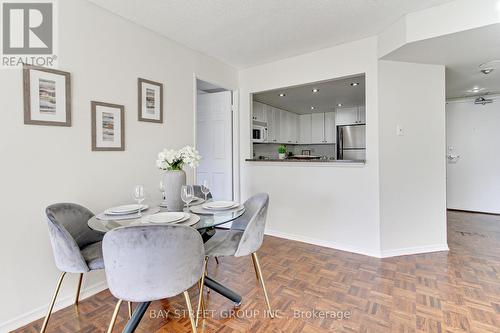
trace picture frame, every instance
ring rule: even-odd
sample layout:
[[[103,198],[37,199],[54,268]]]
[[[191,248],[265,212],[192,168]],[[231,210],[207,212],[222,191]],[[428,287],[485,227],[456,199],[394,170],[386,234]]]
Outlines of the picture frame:
[[[108,103],[96,101],[91,101],[91,115],[92,129],[91,133],[92,139],[92,151],[125,151],[125,107],[122,105]]]
[[[163,84],[158,82],[153,81],[141,78],[138,78],[138,121],[150,122],[159,123],[163,123]]]
[[[24,124],[34,125],[57,126],[61,126],[70,127],[72,123],[71,114],[71,74],[68,72],[42,67],[24,64],[23,67],[23,91],[24,113]]]

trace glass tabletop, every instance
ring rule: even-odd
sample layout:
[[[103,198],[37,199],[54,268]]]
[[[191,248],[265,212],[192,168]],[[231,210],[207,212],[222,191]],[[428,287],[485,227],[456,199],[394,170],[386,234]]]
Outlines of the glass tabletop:
[[[243,215],[246,210],[243,208],[238,210],[224,211],[219,211],[212,214],[194,214],[190,212],[192,214],[200,217],[200,221],[191,226],[198,230],[210,228],[230,222]],[[101,220],[95,216],[88,220],[88,226],[92,229],[104,233],[118,227],[141,224],[140,219],[136,218],[123,220]],[[154,213],[168,211],[164,208],[160,208],[156,205],[143,212],[143,216],[151,214],[150,212]],[[188,212],[186,207],[183,211]]]

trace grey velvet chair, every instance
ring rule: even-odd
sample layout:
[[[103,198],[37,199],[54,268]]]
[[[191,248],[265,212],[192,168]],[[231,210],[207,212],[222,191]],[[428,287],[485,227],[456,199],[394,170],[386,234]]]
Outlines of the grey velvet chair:
[[[253,196],[244,203],[245,209],[245,213],[239,218],[232,222],[231,230],[218,230],[215,235],[205,243],[205,268],[208,257],[216,257],[231,256],[240,257],[250,255],[252,256],[255,271],[257,278],[260,282],[263,289],[268,310],[271,317],[273,317],[267,292],[257,253],[263,242],[264,232],[269,201],[269,196],[265,193],[261,193]],[[198,304],[198,310],[202,304],[203,290],[203,286],[202,284]],[[198,315],[196,322],[198,322]]]
[[[118,300],[107,332],[112,332],[120,306],[123,300],[134,302],[148,302],[168,298],[183,293],[186,301],[193,332],[196,332],[194,316],[188,292],[188,288],[199,282],[203,274],[204,252],[203,242],[199,232],[190,227],[171,225],[137,225],[113,229],[106,234],[103,241],[103,250],[105,269],[109,290]]]
[[[86,208],[77,204],[71,203],[58,203],[47,207],[46,212],[49,234],[56,265],[61,272],[59,279],[40,332],[45,332],[57,296],[66,273],[79,273],[79,277],[74,304],[78,305],[83,274],[87,272],[104,268],[101,248],[103,235],[88,228],[87,221],[95,215]]]

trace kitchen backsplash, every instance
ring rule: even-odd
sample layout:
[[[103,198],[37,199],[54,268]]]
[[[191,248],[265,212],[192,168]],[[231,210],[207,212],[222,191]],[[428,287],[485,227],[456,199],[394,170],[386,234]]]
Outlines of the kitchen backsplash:
[[[326,156],[328,159],[335,158],[336,154],[336,144],[322,144],[318,145],[304,144],[299,144],[297,145],[286,145],[287,149],[287,152],[291,152],[295,155],[302,154],[302,150],[311,150],[311,155],[320,156]],[[253,143],[254,158],[258,158],[262,156],[266,158],[278,158],[278,147],[281,145],[279,144]]]

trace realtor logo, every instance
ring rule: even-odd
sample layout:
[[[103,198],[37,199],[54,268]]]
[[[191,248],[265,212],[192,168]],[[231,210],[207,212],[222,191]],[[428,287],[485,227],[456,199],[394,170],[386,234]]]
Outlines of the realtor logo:
[[[33,2],[22,2],[6,0],[2,2],[2,67],[16,67],[23,63],[41,66],[53,66],[56,58],[54,54],[54,2],[50,0]]]

